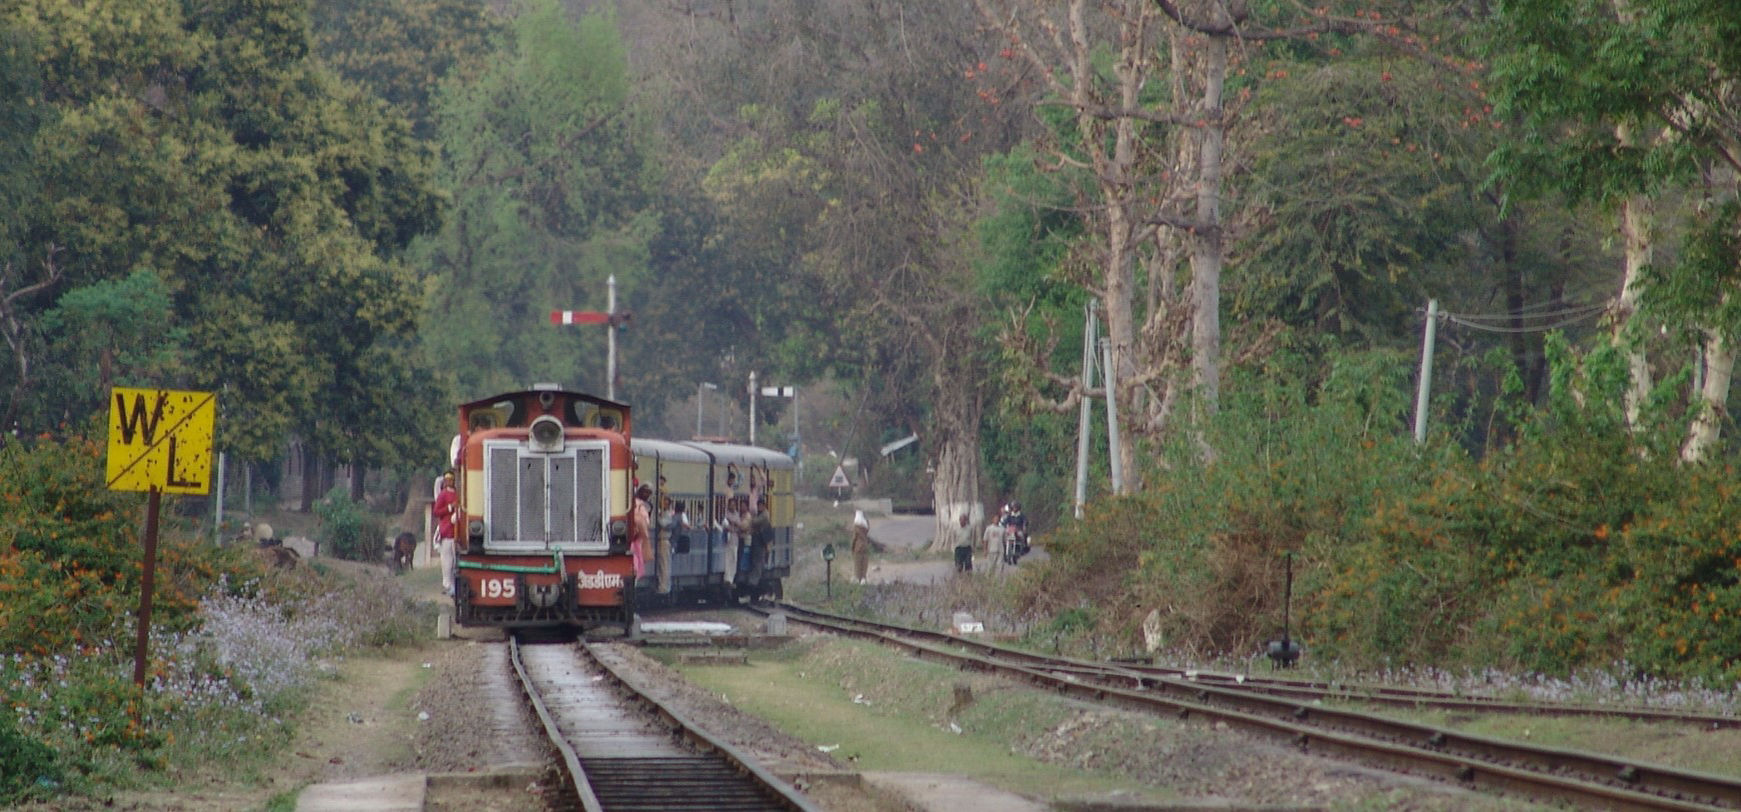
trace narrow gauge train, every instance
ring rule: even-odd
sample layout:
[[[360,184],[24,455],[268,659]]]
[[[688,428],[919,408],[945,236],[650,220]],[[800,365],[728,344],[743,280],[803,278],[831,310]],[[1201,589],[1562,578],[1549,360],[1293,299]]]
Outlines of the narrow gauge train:
[[[631,411],[628,405],[541,383],[526,391],[506,393],[461,405],[453,452],[456,475],[458,546],[455,592],[456,622],[466,626],[618,626],[630,630],[639,600],[682,604],[781,593],[781,580],[790,573],[793,503],[791,458],[756,447],[631,439]],[[770,499],[775,531],[758,585],[736,573],[750,569],[748,540],[736,560],[727,560],[725,535],[719,527],[730,495],[749,486],[751,468]],[[665,489],[652,498],[655,515],[645,576],[636,582],[630,548],[633,490],[638,480]],[[672,529],[657,520],[663,497],[684,502],[692,527]],[[660,544],[668,545],[669,579],[659,578]]]

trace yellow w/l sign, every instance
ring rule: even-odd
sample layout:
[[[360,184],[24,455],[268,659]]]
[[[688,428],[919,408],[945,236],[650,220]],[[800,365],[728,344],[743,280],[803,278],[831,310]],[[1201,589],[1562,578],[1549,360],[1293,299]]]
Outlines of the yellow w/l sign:
[[[214,393],[166,390],[113,388],[109,423],[106,474],[110,490],[146,491],[154,488],[165,493],[205,494],[209,490],[216,404]]]

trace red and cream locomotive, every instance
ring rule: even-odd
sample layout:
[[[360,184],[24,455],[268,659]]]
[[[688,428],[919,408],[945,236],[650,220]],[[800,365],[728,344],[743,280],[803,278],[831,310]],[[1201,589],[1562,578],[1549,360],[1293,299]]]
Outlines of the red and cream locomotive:
[[[548,385],[536,385],[531,390],[506,393],[461,405],[454,454],[457,491],[455,601],[457,623],[462,625],[518,627],[619,625],[628,631],[634,618],[634,567],[629,547],[632,500],[631,417],[628,405]]]

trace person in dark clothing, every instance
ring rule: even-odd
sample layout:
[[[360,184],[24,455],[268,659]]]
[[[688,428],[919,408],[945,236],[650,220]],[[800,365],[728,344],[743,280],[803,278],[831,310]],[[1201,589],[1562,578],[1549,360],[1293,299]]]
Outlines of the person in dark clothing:
[[[750,557],[749,580],[753,595],[759,596],[763,587],[763,577],[768,552],[772,547],[775,533],[767,497],[763,496],[756,502],[756,512],[749,522],[749,533],[751,545]]]
[[[972,572],[972,552],[973,538],[969,528],[970,519],[967,513],[960,515],[957,537],[955,541],[954,556],[956,572]]]

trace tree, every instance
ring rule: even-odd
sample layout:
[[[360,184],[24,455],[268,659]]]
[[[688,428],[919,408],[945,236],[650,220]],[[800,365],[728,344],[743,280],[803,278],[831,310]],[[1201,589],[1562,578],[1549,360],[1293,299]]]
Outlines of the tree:
[[[427,312],[422,332],[427,357],[454,375],[461,400],[544,381],[603,380],[603,334],[551,326],[547,314],[554,309],[604,309],[608,275],[616,275],[624,298],[632,295],[645,278],[650,242],[659,225],[648,199],[655,176],[643,114],[631,100],[625,53],[611,12],[597,9],[571,21],[554,1],[536,2],[514,21],[514,45],[473,81],[449,85],[437,103],[438,129],[445,147],[443,176],[455,195],[451,213],[440,234],[419,246],[418,261],[426,273]]]
[[[127,0],[93,7],[34,0],[11,0],[3,9],[29,42],[43,116],[33,141],[39,202],[10,234],[19,255],[55,269],[54,294],[127,279],[141,269],[157,275],[171,299],[174,326],[185,333],[187,355],[202,363],[155,368],[159,384],[227,391],[219,444],[253,459],[265,459],[282,445],[287,432],[333,407],[322,394],[340,388],[332,375],[343,359],[411,326],[418,293],[398,255],[412,237],[434,226],[439,206],[426,148],[411,140],[406,123],[310,61],[305,8],[292,0],[218,2],[194,6]],[[51,300],[13,309],[20,335],[34,330]],[[38,404],[37,415],[63,414],[71,404]],[[24,369],[16,369],[11,382],[28,381]]]
[[[670,123],[685,146],[675,161],[693,160],[715,216],[710,242],[720,247],[707,279],[723,292],[715,315],[740,335],[738,359],[806,381],[830,372],[859,381],[864,414],[858,423],[919,433],[936,469],[932,493],[939,517],[981,516],[979,426],[983,411],[987,336],[978,333],[992,312],[973,282],[973,256],[962,240],[979,205],[972,181],[982,157],[1013,146],[1025,129],[1021,105],[989,106],[982,81],[996,48],[974,39],[970,11],[945,4],[839,0],[794,8],[750,3],[734,6],[729,18],[699,12],[664,30],[692,37],[669,46],[674,58],[665,83],[681,102],[682,120]],[[873,457],[877,432],[855,433],[860,459]],[[939,542],[946,544],[952,521],[939,525]]]
[[[413,124],[413,133],[424,140],[435,136],[433,101],[440,83],[450,77],[459,82],[475,76],[495,47],[495,40],[504,33],[502,23],[481,0],[317,0],[311,4],[311,21],[316,52],[337,73],[368,88],[371,94],[390,103]]]
[[[1741,75],[1741,19],[1721,0],[1664,0],[1642,4],[1619,0],[1557,0],[1539,3],[1502,2],[1497,8],[1498,33],[1493,47],[1498,111],[1523,121],[1523,138],[1499,154],[1501,171],[1524,191],[1557,190],[1576,200],[1591,199],[1620,210],[1621,231],[1627,247],[1625,274],[1614,312],[1616,343],[1629,351],[1633,385],[1627,412],[1636,425],[1651,373],[1640,349],[1644,331],[1626,327],[1642,317],[1697,335],[1702,346],[1703,384],[1693,403],[1693,418],[1680,454],[1687,461],[1703,459],[1716,442],[1725,412],[1741,313],[1733,289],[1740,278],[1734,237],[1737,227],[1735,172],[1741,169],[1741,97],[1734,88]],[[1650,197],[1673,184],[1696,184],[1704,199],[1688,233],[1688,249],[1671,268],[1652,263]]]

